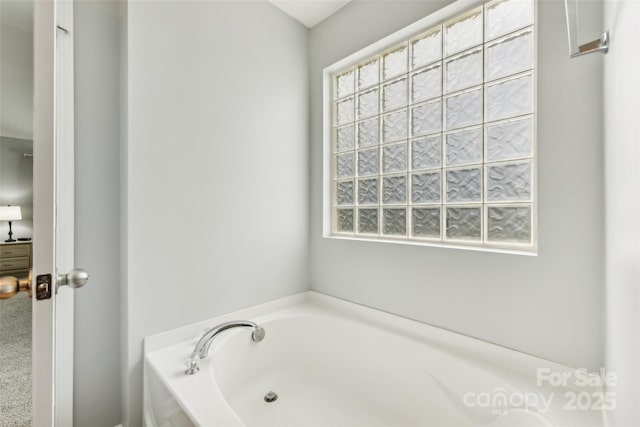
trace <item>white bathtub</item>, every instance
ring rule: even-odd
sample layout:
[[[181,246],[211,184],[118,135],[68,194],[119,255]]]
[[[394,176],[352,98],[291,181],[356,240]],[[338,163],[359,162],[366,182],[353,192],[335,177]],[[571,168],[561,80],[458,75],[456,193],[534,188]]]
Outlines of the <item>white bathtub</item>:
[[[605,412],[596,408],[571,410],[572,395],[596,397],[603,390],[598,386],[578,387],[572,379],[580,377],[573,369],[462,335],[312,292],[306,292],[148,338],[145,342],[144,414],[147,427],[184,426],[424,426],[606,426]],[[227,321],[240,319],[253,320],[265,328],[267,338],[257,344],[250,339],[250,330],[242,328],[225,331],[214,340],[209,356],[200,362],[201,372],[190,376],[184,374],[186,357],[192,351],[203,328]],[[552,375],[565,375],[569,380],[567,386],[552,387],[547,380],[538,387],[535,376],[539,367]],[[272,390],[279,396],[275,402],[265,403],[264,395]],[[592,375],[587,378],[595,382],[599,377]]]

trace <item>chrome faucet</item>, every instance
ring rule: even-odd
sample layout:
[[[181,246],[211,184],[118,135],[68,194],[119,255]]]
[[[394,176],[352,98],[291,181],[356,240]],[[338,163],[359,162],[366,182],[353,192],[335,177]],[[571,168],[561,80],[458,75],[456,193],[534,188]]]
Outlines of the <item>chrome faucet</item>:
[[[209,352],[209,349],[214,338],[220,333],[228,329],[239,327],[247,327],[252,328],[252,332],[251,337],[254,342],[259,342],[263,340],[265,336],[265,330],[253,322],[240,320],[242,321],[232,321],[223,323],[207,330],[199,340],[194,350],[187,359],[187,369],[184,374],[193,375],[199,371],[199,361],[207,357]]]

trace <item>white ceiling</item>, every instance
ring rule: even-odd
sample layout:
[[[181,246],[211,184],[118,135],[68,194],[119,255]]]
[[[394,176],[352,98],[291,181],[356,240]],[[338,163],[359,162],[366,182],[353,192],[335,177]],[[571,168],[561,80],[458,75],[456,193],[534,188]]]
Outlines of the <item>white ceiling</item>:
[[[307,27],[311,28],[337,11],[352,0],[268,0],[274,5]]]
[[[30,32],[33,32],[33,4],[32,0],[0,0],[0,23],[11,26],[11,27]]]

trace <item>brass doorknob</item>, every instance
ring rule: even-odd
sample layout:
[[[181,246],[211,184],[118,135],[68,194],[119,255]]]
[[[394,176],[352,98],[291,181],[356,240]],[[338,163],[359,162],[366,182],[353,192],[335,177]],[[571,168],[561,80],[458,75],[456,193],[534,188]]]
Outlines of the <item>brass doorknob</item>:
[[[18,279],[17,277],[11,276],[0,277],[0,299],[8,299],[13,297],[19,292],[24,291],[28,291],[30,299],[32,296],[32,289],[31,285],[32,281],[32,274],[30,271],[28,278]]]

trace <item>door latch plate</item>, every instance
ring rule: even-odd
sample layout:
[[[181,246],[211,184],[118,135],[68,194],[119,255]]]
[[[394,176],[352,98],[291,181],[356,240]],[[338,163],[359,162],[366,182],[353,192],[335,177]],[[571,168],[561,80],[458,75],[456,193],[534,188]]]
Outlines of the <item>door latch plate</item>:
[[[38,275],[36,279],[36,299],[38,300],[51,299],[51,292],[52,274],[45,274],[43,275]]]

